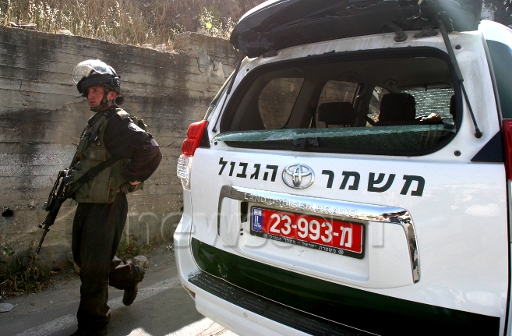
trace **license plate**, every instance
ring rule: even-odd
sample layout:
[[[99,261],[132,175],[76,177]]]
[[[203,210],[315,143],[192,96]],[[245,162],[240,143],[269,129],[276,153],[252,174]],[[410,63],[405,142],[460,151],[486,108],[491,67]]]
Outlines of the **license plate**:
[[[364,258],[364,226],[360,224],[341,221],[333,219],[319,217],[256,207],[252,207],[251,212],[251,234],[265,238],[316,249],[332,253],[354,257],[360,259]]]

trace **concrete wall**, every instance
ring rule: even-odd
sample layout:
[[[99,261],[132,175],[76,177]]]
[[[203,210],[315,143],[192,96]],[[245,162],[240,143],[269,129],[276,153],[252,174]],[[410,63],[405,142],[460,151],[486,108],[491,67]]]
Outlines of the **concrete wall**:
[[[212,98],[234,68],[238,55],[227,41],[191,33],[181,35],[175,42],[175,52],[169,53],[71,36],[40,33],[12,28],[0,27],[0,211],[0,253],[25,253],[33,250],[43,232],[36,225],[43,221],[46,215],[42,208],[58,172],[69,165],[85,123],[91,115],[84,98],[80,97],[72,80],[71,73],[74,66],[81,61],[93,58],[100,59],[113,66],[121,77],[121,88],[126,98],[123,107],[144,120],[161,147],[164,158],[156,173],[146,182],[144,190],[129,195],[130,209],[125,233],[133,234],[139,244],[172,242],[172,233],[179,219],[179,213],[182,206],[180,181],[176,176],[176,161],[189,124],[202,118]],[[69,200],[62,207],[56,222],[47,236],[40,254],[41,260],[61,266],[69,257],[72,220],[77,203]]]

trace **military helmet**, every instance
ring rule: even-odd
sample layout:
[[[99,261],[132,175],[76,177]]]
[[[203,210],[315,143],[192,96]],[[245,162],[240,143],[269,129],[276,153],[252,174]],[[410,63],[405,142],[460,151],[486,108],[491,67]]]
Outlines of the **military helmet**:
[[[115,91],[119,94],[121,93],[120,88],[120,78],[112,67],[99,60],[88,60],[78,63],[73,70],[72,77],[73,75],[73,80],[77,85],[77,89],[82,96],[87,96],[87,89],[93,86],[98,85],[105,86]]]

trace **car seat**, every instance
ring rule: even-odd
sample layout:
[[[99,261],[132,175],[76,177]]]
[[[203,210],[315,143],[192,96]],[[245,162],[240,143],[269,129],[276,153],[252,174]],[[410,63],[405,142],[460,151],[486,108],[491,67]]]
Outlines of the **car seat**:
[[[331,102],[327,103],[319,104],[318,111],[318,121],[324,122],[327,128],[331,125],[341,126],[345,127],[349,127],[354,126],[356,119],[356,112],[354,108],[350,102]]]
[[[383,95],[380,106],[379,120],[376,124],[377,126],[396,125],[404,125],[417,124],[420,122],[415,119],[416,115],[415,104],[415,100],[412,95],[405,93],[391,93]]]

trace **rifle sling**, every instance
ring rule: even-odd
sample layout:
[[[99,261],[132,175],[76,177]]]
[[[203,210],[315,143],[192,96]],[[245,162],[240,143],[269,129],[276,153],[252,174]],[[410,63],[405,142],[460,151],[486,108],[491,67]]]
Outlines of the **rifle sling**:
[[[119,157],[111,157],[105,161],[102,162],[90,169],[83,175],[72,184],[72,187],[68,195],[72,195],[84,184],[91,180],[106,168],[112,165],[120,159]]]

